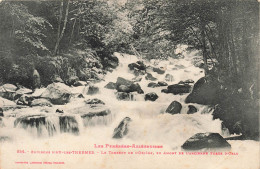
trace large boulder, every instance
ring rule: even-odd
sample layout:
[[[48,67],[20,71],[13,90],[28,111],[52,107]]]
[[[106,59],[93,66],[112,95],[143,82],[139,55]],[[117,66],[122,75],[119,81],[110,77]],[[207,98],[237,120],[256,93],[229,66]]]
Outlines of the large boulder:
[[[87,95],[94,95],[98,93],[99,93],[99,88],[97,86],[91,85],[90,85],[88,89]]]
[[[191,90],[191,86],[187,84],[173,84],[175,85],[170,85],[167,87],[168,93],[172,93],[176,95],[177,94],[189,93]]]
[[[17,90],[17,87],[15,85],[11,84],[5,84],[0,87],[1,91],[3,90],[4,91],[9,91],[13,92]]]
[[[216,133],[198,133],[188,139],[182,146],[182,149],[187,150],[195,150],[208,149],[225,148],[231,148],[231,146],[220,134]]]
[[[42,98],[45,98],[51,101],[52,104],[56,104],[61,105],[65,104],[69,102],[72,95],[70,91],[70,88],[66,85],[62,83],[53,83],[49,85],[48,85],[46,89],[41,95]]]
[[[52,105],[50,101],[46,99],[42,98],[38,98],[40,99],[35,99],[31,102],[30,106],[34,107],[35,106],[45,106],[52,107]]]
[[[114,130],[113,137],[113,138],[118,139],[123,138],[126,134],[127,136],[128,131],[129,131],[128,127],[130,122],[132,121],[131,118],[127,117],[126,116]]]
[[[166,113],[173,114],[171,115],[175,114],[179,114],[181,111],[182,107],[181,103],[180,103],[177,101],[173,101],[168,107],[166,110]]]
[[[221,89],[219,83],[215,80],[203,77],[197,81],[194,85],[192,92],[187,97],[185,101],[187,103],[196,103],[206,105],[213,105],[217,104],[220,97]]]
[[[136,92],[140,94],[143,94],[144,93],[139,84],[137,83],[135,84],[131,84],[130,86],[120,85],[117,90],[119,92],[124,92],[128,93],[132,92]]]
[[[120,77],[118,77],[116,82],[116,86],[119,87],[120,85],[131,86],[129,85],[133,84],[133,82],[124,78]]]
[[[16,95],[31,94],[32,94],[33,91],[30,89],[23,87],[22,87],[15,91],[16,93]]]
[[[117,80],[116,84],[116,88],[118,92],[127,92],[125,93],[134,92],[138,92],[140,94],[144,93],[142,89],[141,90],[141,86],[137,83],[135,83],[129,80],[125,79],[121,77],[118,77]]]
[[[153,70],[155,72],[159,74],[164,74],[165,72],[165,68],[161,67],[157,68],[158,67],[154,67]]]
[[[174,79],[173,75],[169,74],[166,74],[165,77],[165,81],[172,82]]]
[[[156,81],[158,79],[154,77],[153,76],[151,73],[147,73],[147,75],[145,77],[146,80]]]
[[[116,83],[110,82],[105,86],[105,88],[110,89],[116,89]]]
[[[16,107],[16,103],[7,99],[0,97],[0,107],[5,108],[3,109],[7,108],[8,109],[9,108]]]
[[[198,111],[196,107],[192,105],[188,105],[188,109],[189,108],[187,112],[187,114],[192,114],[197,112]]]
[[[154,101],[158,99],[159,98],[157,94],[154,92],[150,92],[152,93],[147,93],[145,96],[145,101],[146,101],[150,100],[148,101]]]
[[[15,85],[11,84],[5,84],[1,86],[0,87],[0,97],[2,97],[9,100],[14,100],[16,93],[17,87]]]

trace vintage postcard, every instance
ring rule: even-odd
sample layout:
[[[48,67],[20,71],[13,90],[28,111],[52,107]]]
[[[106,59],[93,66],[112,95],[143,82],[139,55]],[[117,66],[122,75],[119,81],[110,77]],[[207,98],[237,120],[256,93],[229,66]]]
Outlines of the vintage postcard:
[[[259,2],[255,0],[80,0],[28,0],[0,0],[0,169],[44,169],[48,168],[61,169],[260,169],[259,120]]]

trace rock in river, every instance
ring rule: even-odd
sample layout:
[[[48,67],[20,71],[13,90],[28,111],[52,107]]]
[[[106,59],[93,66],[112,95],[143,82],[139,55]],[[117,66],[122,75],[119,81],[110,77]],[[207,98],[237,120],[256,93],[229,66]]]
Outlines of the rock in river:
[[[110,89],[116,89],[116,83],[110,82],[105,86],[105,88]]]
[[[152,92],[151,93],[147,93],[145,96],[145,101],[150,100],[150,101],[154,101],[158,99],[158,95],[156,93]]]
[[[168,107],[166,110],[166,113],[173,114],[171,115],[175,114],[179,114],[181,111],[182,107],[181,103],[180,103],[177,101],[173,101]]]
[[[147,75],[145,77],[146,80],[156,81],[158,79],[154,77],[153,76],[151,73],[147,73]]]
[[[188,150],[198,150],[206,148],[207,149],[225,148],[231,148],[231,146],[220,134],[216,133],[198,133],[188,139],[182,146],[183,149]]]
[[[65,104],[69,102],[72,95],[70,91],[70,88],[66,85],[62,83],[53,83],[49,85],[48,85],[46,89],[41,95],[42,98],[45,98],[51,101],[51,103],[61,105]]]
[[[178,94],[189,93],[191,89],[191,86],[187,84],[173,84],[175,85],[170,85],[167,87],[168,91],[168,93],[172,93],[176,95]]]
[[[188,107],[189,109],[187,113],[188,114],[192,114],[197,112],[198,111],[196,107],[192,105],[189,105]]]
[[[220,86],[217,80],[210,79],[208,78],[203,77],[197,81],[194,85],[192,92],[187,97],[185,101],[187,103],[196,103],[206,105],[212,105],[217,104],[220,98],[221,92]]]
[[[132,121],[131,118],[127,117],[125,117],[120,123],[117,128],[114,129],[113,139],[114,138],[119,139],[125,137],[123,136],[127,135],[128,131],[129,131],[128,127],[130,122]]]

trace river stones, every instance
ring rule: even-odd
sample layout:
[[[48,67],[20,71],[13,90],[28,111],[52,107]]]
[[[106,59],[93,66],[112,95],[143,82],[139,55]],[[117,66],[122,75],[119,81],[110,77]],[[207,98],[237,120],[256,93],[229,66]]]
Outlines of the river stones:
[[[116,83],[110,82],[105,86],[105,88],[110,89],[116,89]]]
[[[130,88],[132,92],[136,92],[135,91],[139,94],[144,94],[144,92],[139,84],[140,83],[135,83],[131,85],[130,84]]]
[[[133,82],[124,78],[120,77],[118,77],[116,82],[116,86],[119,87],[120,85],[131,86],[129,85],[133,84]]]
[[[129,85],[129,87],[125,85],[120,85],[117,89],[118,92],[124,92],[128,93],[131,92],[130,87]]]
[[[129,124],[132,120],[130,119],[132,118],[126,117],[119,123],[118,127],[117,127],[114,129],[113,138],[117,139],[121,139],[122,138],[126,135],[128,134],[129,128],[128,130]]]
[[[156,88],[154,87],[159,87],[159,85],[158,84],[154,82],[150,82],[150,84],[149,82],[147,87]]]
[[[1,86],[0,87],[0,97],[2,97],[9,100],[14,100],[14,98],[16,94],[17,87],[15,85],[11,84],[5,84]]]
[[[21,96],[20,96],[17,101],[16,100],[17,105],[23,105],[30,106],[32,102],[34,99],[31,95],[27,95],[25,94]]]
[[[128,65],[129,69],[132,70],[146,70],[146,67],[142,61],[137,61],[136,63],[132,63]]]
[[[147,75],[145,77],[146,80],[156,81],[158,79],[154,77],[153,76],[151,73],[147,73]]]
[[[220,134],[216,133],[198,133],[188,139],[181,147],[185,150],[193,150],[208,149],[225,148],[231,148],[231,146]]]
[[[31,102],[30,106],[34,107],[35,106],[45,106],[52,107],[52,105],[50,101],[46,99],[42,98],[38,98],[40,99],[35,99]]]
[[[168,84],[166,82],[160,81],[158,83],[159,86],[168,86]]]
[[[154,101],[158,99],[160,97],[154,92],[150,92],[152,93],[147,93],[145,96],[145,101]]]
[[[51,101],[52,104],[56,104],[61,105],[65,104],[69,102],[72,95],[71,91],[70,93],[70,88],[66,85],[62,83],[53,83],[49,85],[48,85],[46,89],[41,95],[42,98],[45,98]]]
[[[168,89],[162,89],[161,92],[164,93],[168,93]]]
[[[128,93],[132,92],[136,92],[140,94],[143,94],[144,93],[142,89],[141,90],[141,86],[137,83],[135,83],[129,80],[125,79],[121,77],[119,77],[117,78],[116,87],[117,91],[120,92]]]
[[[165,69],[162,67],[153,67],[153,71],[159,74],[164,74],[165,73]]]
[[[173,114],[171,115],[178,114],[181,112],[182,107],[181,103],[180,103],[177,101],[173,101],[168,107],[166,110],[166,113]]]
[[[196,107],[192,105],[188,105],[189,111],[188,109],[187,114],[192,114],[197,112],[198,111]]]
[[[134,100],[134,94],[132,93],[120,92],[116,92],[116,96],[117,100],[131,101]]]
[[[169,85],[167,88],[167,92],[169,93],[173,93],[174,95],[188,93],[191,91],[191,86],[187,84],[175,84],[173,85]]]
[[[105,105],[105,104],[102,100],[95,98],[93,99],[89,99],[85,101],[83,101],[87,104],[93,105],[94,104],[100,104]]]

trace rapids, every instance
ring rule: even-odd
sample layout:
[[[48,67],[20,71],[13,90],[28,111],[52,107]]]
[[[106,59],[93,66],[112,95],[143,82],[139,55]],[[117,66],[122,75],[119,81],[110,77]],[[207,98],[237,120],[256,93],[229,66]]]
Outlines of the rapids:
[[[131,101],[120,101],[116,99],[115,91],[103,87],[109,82],[116,82],[117,77],[122,77],[130,80],[134,78],[134,74],[129,71],[128,64],[139,60],[136,56],[126,54],[114,53],[119,60],[119,67],[112,72],[106,75],[105,80],[97,84],[100,90],[98,94],[92,96],[86,95],[88,88],[80,86],[71,88],[72,93],[82,93],[86,99],[97,98],[103,101],[110,110],[110,114],[106,116],[83,117],[72,111],[84,104],[84,98],[75,98],[65,105],[57,105],[52,107],[40,108],[36,107],[19,109],[6,111],[3,120],[5,127],[1,128],[0,137],[8,137],[12,139],[1,143],[1,158],[0,163],[3,168],[87,168],[114,168],[145,168],[145,166],[152,168],[172,168],[173,165],[177,168],[185,167],[195,169],[210,168],[231,167],[244,169],[249,168],[253,168],[258,165],[250,162],[255,162],[259,156],[259,146],[258,142],[252,141],[229,141],[232,147],[232,152],[238,152],[241,160],[235,163],[237,156],[183,156],[163,155],[159,156],[151,155],[103,155],[99,154],[89,155],[67,155],[63,154],[55,155],[31,154],[30,151],[97,151],[93,144],[124,144],[128,145],[135,144],[163,145],[163,151],[170,152],[174,151],[176,152],[181,151],[180,147],[188,138],[197,133],[202,132],[215,132],[219,133],[224,137],[230,136],[227,130],[221,130],[221,120],[213,120],[210,109],[206,106],[194,104],[198,109],[198,112],[191,114],[187,114],[188,104],[183,103],[188,94],[177,95],[161,93],[161,90],[168,87],[149,88],[147,85],[150,81],[143,78],[139,83],[144,92],[143,94],[133,93]],[[171,74],[175,78],[170,82],[166,82],[170,85],[189,79],[196,81],[204,75],[203,70],[193,65],[192,58],[195,52],[190,53],[185,51],[181,51],[185,58],[177,59],[170,59],[166,61],[153,60],[150,62],[144,61],[144,65],[161,66],[167,71],[162,75],[152,72],[152,75],[158,79],[157,81],[165,81],[165,74]],[[130,117],[132,120],[129,127],[129,133],[122,139],[112,139],[113,131],[124,117]],[[28,165],[14,164],[14,161],[48,161],[53,160],[65,162],[65,166],[59,165],[54,166],[42,165]],[[173,115],[165,113],[166,109],[174,99],[182,104],[182,109],[180,114]],[[159,97],[155,102],[145,101],[144,95],[149,92],[155,92]],[[58,108],[64,110],[64,115],[60,116],[53,112]],[[25,154],[17,154],[17,150],[26,150]],[[252,159],[248,159],[247,153],[251,154]],[[29,115],[33,115],[26,119],[21,118]],[[138,152],[141,149],[132,151]],[[147,151],[154,151],[149,148]],[[199,166],[203,163],[204,167]]]

